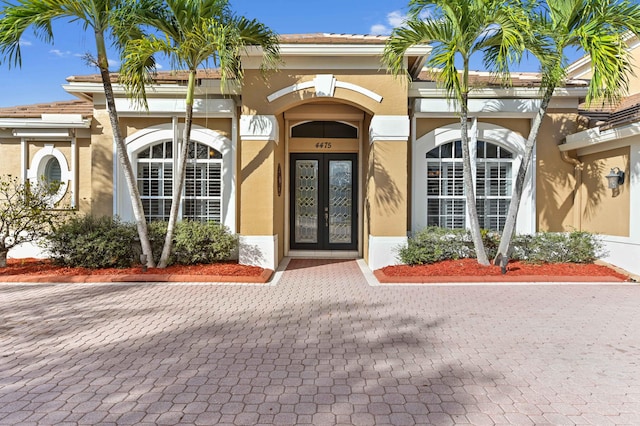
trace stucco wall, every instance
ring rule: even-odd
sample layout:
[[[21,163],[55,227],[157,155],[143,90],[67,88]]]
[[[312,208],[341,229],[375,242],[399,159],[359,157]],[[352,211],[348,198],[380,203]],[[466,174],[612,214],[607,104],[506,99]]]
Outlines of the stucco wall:
[[[240,226],[240,233],[244,235],[274,235],[274,187],[273,182],[276,144],[272,141],[256,140],[241,140],[242,148],[241,165],[238,179],[241,190],[241,202],[239,207],[241,211]]]
[[[537,226],[539,231],[551,231],[558,232],[576,229],[573,213],[573,200],[576,181],[574,175],[574,167],[563,160],[557,147],[568,134],[573,133],[580,129],[581,124],[576,114],[563,112],[551,112],[545,117],[537,139],[536,154],[537,163],[536,174],[536,186]]]
[[[333,100],[330,98],[317,96],[314,88],[297,91],[270,102],[266,98],[277,91],[295,84],[312,80],[319,74],[327,74],[327,70],[283,70],[269,75],[269,81],[266,85],[261,72],[254,70],[246,70],[243,91],[243,114],[277,114],[309,100],[320,99]],[[332,73],[338,81],[355,84],[374,92],[382,97],[382,101],[378,102],[362,94],[349,89],[335,88],[334,98],[356,106],[367,111],[385,115],[405,115],[407,106],[406,101],[408,86],[403,79],[395,78],[382,71],[354,70],[336,70]]]
[[[108,112],[103,109],[99,110],[97,108],[94,112],[94,118],[92,124],[92,137],[91,162],[93,166],[91,174],[91,199],[92,201],[91,212],[94,216],[111,216],[113,211],[113,134],[109,119]]]
[[[0,138],[0,158],[5,159],[12,159],[12,161],[0,161],[0,175],[10,175],[19,177],[22,176],[21,165],[21,143],[20,139],[10,138]]]
[[[629,236],[630,203],[629,178],[629,146],[580,157],[584,165],[582,175],[580,215],[581,219],[580,229],[590,232],[618,236]],[[605,177],[613,167],[617,167],[626,172],[625,183],[616,190],[609,189]]]

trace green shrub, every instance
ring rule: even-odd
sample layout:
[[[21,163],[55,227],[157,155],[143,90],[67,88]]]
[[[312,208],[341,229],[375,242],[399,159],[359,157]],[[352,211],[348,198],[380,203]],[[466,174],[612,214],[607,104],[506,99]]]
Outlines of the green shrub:
[[[496,256],[498,251],[501,235],[499,232],[482,229],[481,232],[482,241],[486,251],[487,257],[491,260]],[[476,257],[475,250],[474,248],[472,256]]]
[[[125,223],[116,218],[85,216],[70,220],[47,237],[47,245],[52,259],[57,263],[65,266],[94,268],[129,267],[140,263],[141,248],[135,224]],[[237,237],[229,232],[227,228],[213,222],[204,223],[191,221],[178,222],[175,233],[173,248],[169,263],[189,264],[208,263],[231,259],[235,255],[238,245]],[[156,263],[158,262],[163,248],[167,226],[167,222],[155,221],[148,224],[148,231]]]
[[[53,231],[47,237],[47,247],[54,262],[63,266],[94,268],[108,268],[113,267],[122,268],[131,266],[140,261],[135,256],[134,246],[136,245],[137,231],[134,225],[122,222],[118,218],[104,217],[98,218],[89,215],[73,218]]]
[[[419,232],[409,239],[408,245],[400,248],[398,252],[399,259],[402,263],[415,265],[418,264],[427,264],[449,259],[455,259],[468,257],[474,252],[469,233],[465,230],[439,228],[437,227],[428,227]]]
[[[167,221],[152,221],[148,223],[148,232],[155,264],[159,264],[158,263],[160,259],[165,239],[167,228]],[[174,263],[172,255],[168,264],[170,265]],[[141,254],[141,248],[138,244],[137,248],[139,248],[139,254]]]
[[[534,235],[526,236],[522,235],[518,236],[514,239],[514,251],[512,258],[534,263],[590,263],[604,255],[602,243],[596,235],[587,232],[577,231],[565,233],[542,232]]]
[[[183,264],[187,264],[212,263],[230,259],[234,256],[238,246],[238,241],[236,236],[230,233],[230,231],[224,226],[214,222],[209,222],[183,221],[177,224],[174,240],[173,257],[176,263]]]
[[[533,263],[590,263],[604,255],[602,243],[596,235],[585,232],[560,233],[544,232],[533,235],[515,235],[510,256],[511,260],[520,260]],[[476,257],[469,231],[430,227],[424,229],[409,239],[407,246],[398,249],[398,259],[403,263],[412,265],[432,263],[443,260]],[[489,258],[493,260],[499,246],[500,234],[494,231],[482,230],[482,239]]]

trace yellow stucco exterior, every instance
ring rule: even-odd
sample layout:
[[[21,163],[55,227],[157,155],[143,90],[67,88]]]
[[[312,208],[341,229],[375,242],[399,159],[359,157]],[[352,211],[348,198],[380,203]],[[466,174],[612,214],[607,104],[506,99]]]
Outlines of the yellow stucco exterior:
[[[351,58],[348,45],[333,56],[319,51],[318,56],[283,51],[285,61],[281,70],[264,75],[249,65],[241,87],[235,92],[224,92],[214,87],[218,81],[211,77],[197,94],[193,123],[199,143],[207,144],[223,154],[221,217],[241,237],[243,245],[264,253],[263,263],[275,267],[286,255],[308,255],[333,256],[342,250],[376,265],[392,262],[394,248],[404,242],[426,211],[415,208],[426,196],[418,179],[424,179],[424,139],[431,136],[437,145],[443,132],[455,136],[459,123],[458,115],[434,83],[415,78],[414,82],[392,76],[379,67],[380,44],[377,51],[356,46],[357,56]],[[546,113],[537,140],[534,163],[530,171],[522,228],[528,232],[584,230],[622,237],[630,235],[631,188],[628,180],[613,197],[604,187],[606,172],[613,167],[631,168],[633,150],[620,146],[598,152],[561,149],[568,136],[586,130],[589,122],[577,110],[586,90],[579,88],[553,98],[558,103]],[[293,249],[293,233],[297,224],[291,195],[295,189],[291,159],[300,155],[321,159],[343,154],[354,160],[352,174],[352,241],[349,249]],[[118,214],[127,200],[114,150],[113,135],[99,84],[92,93],[84,93],[95,100],[84,135],[75,138],[75,179],[77,210],[99,216]],[[478,110],[468,115],[480,133],[508,138],[503,145],[519,156],[530,130],[538,94],[525,86],[511,90],[497,88],[491,96],[504,101],[502,109],[496,109],[489,98],[483,111],[481,105],[487,95],[471,96]],[[179,144],[184,117],[180,94],[173,88],[165,94],[160,84],[148,111],[137,111],[126,106],[121,110],[120,129],[132,151],[164,139]],[[51,144],[72,164],[71,139],[58,140],[36,136],[25,139],[28,169],[38,151]],[[354,135],[340,137],[321,135],[293,136],[292,129],[309,123],[337,123],[353,129]],[[0,128],[0,157],[20,159],[23,154],[23,140]],[[1,173],[22,176],[25,172],[19,160],[3,164]],[[589,73],[587,64],[573,69],[574,73]],[[640,92],[636,79],[630,88]],[[298,66],[308,59],[308,66]]]

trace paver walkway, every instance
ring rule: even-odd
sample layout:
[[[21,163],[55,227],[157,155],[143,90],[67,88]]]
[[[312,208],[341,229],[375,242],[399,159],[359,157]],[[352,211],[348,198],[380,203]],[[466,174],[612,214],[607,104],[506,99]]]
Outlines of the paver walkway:
[[[293,260],[277,286],[163,285],[20,285],[0,285],[0,424],[335,424],[429,424],[518,424],[640,424],[640,286],[624,285],[488,286],[368,286],[354,261]]]

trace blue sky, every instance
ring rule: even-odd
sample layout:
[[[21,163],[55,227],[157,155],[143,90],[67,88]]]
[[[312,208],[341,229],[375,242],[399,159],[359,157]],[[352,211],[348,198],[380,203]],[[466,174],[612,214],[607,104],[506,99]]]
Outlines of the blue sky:
[[[9,67],[5,62],[0,67],[0,107],[21,105],[44,102],[76,99],[61,88],[68,76],[96,73],[96,69],[86,64],[82,55],[95,52],[94,40],[90,32],[84,32],[79,25],[60,22],[54,27],[55,44],[47,44],[37,39],[29,29],[22,38],[22,68]],[[231,0],[233,8],[238,14],[258,19],[280,34],[325,32],[363,34],[388,34],[394,26],[399,25],[406,12],[407,0],[270,0]],[[116,56],[112,54],[113,68],[117,69],[118,65]],[[160,62],[161,69],[169,69],[169,64]],[[532,65],[530,70],[535,72],[536,66]]]

